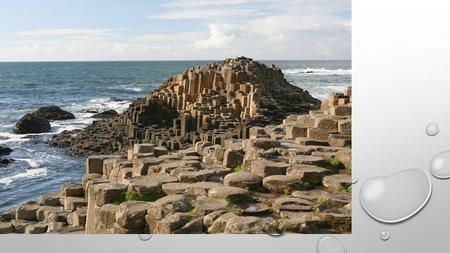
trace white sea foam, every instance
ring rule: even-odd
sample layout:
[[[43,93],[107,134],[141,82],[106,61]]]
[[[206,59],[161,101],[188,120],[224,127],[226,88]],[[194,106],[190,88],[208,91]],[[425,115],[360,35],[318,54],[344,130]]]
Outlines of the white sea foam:
[[[31,159],[27,158],[15,158],[15,160],[20,161],[25,161],[30,167],[35,168],[39,167],[39,164],[35,161]]]
[[[0,184],[5,184],[3,185],[7,186],[13,182],[19,180],[26,178],[28,179],[31,178],[46,176],[47,174],[47,168],[45,167],[41,168],[38,168],[28,169],[24,172],[11,176],[2,178],[0,178]]]
[[[286,74],[308,75],[351,75],[352,71],[351,69],[335,69],[315,68],[299,68],[297,69],[286,69],[282,71]]]

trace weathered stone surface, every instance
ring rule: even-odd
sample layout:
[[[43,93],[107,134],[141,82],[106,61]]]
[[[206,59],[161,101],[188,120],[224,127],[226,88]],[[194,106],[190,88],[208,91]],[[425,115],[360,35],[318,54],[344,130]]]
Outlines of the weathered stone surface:
[[[183,212],[188,210],[188,204],[189,202],[185,195],[168,195],[170,196],[163,197],[152,203],[148,210],[148,216],[153,219],[161,220],[166,216],[173,213],[178,212]]]
[[[252,173],[246,172],[237,172],[226,175],[224,179],[224,185],[227,186],[234,186],[249,189],[255,189],[259,186],[261,185],[262,177],[258,175]]]
[[[25,234],[39,234],[46,233],[48,228],[48,223],[44,223],[38,222],[40,223],[32,224],[30,225],[25,228]]]
[[[188,183],[167,183],[162,185],[162,191],[166,194],[168,195],[183,194],[185,193],[187,188],[190,184]]]
[[[152,205],[148,202],[140,201],[128,201],[121,204],[119,209],[115,215],[116,221],[118,225],[124,228],[134,230],[143,230],[145,225],[145,216],[147,213],[147,209]]]
[[[94,156],[89,156],[86,160],[86,174],[96,173],[97,174],[103,174],[103,164],[104,160],[112,158],[120,158],[120,156],[116,156],[108,155],[109,156],[101,155],[98,155]]]
[[[129,184],[128,188],[128,192],[137,193],[135,194],[145,195],[153,193],[160,193],[161,191],[161,186],[160,182],[150,177],[139,177],[137,178],[133,178],[131,183]]]
[[[273,148],[279,147],[281,145],[280,141],[275,140],[266,138],[260,138],[253,140],[252,143],[254,147],[259,148],[266,150]]]
[[[37,220],[36,213],[40,206],[36,204],[26,204],[18,207],[15,211],[15,219],[27,220],[31,221],[35,221]]]
[[[225,150],[223,158],[223,166],[226,167],[230,168],[234,168],[240,165],[242,165],[244,157],[243,153],[239,150],[232,149],[228,149],[226,150]]]
[[[346,149],[346,150],[339,151],[335,156],[334,158],[342,162],[346,168],[351,168],[352,164],[352,154],[350,149]]]
[[[108,183],[106,184],[100,184],[95,186],[94,188],[95,198],[95,202],[97,206],[102,206],[106,204],[111,203],[118,197],[122,194],[124,194],[127,190],[127,185],[115,184]]]
[[[255,216],[266,215],[271,211],[269,206],[263,203],[251,203],[242,211],[242,215],[249,216]]]
[[[276,213],[280,213],[282,211],[291,211],[298,212],[311,211],[313,203],[310,201],[302,199],[296,198],[287,197],[283,197],[281,198],[275,199],[272,205],[273,208]]]
[[[60,108],[57,106],[46,106],[48,107],[43,107],[32,113],[34,115],[38,117],[44,118],[48,120],[61,120],[74,119],[75,117],[73,114]]]
[[[98,113],[95,114],[90,117],[94,118],[112,118],[118,115],[118,112],[114,110],[108,110]]]
[[[47,219],[50,215],[50,213],[55,212],[59,212],[63,211],[63,207],[61,206],[43,206],[38,208],[36,212],[36,217],[38,221],[46,221]]]
[[[93,229],[92,233],[101,233],[99,234],[106,233],[113,233],[114,231],[114,226],[116,219],[115,215],[119,210],[120,206],[118,205],[110,204],[106,204],[99,207],[95,207],[95,217],[93,222],[94,226],[94,231]]]
[[[201,233],[203,228],[202,219],[194,219],[194,216],[192,214],[180,213],[175,213],[169,215],[160,221],[157,222],[153,230],[152,228],[152,233],[165,234],[179,234],[188,233],[192,234],[197,233]]]
[[[59,206],[60,204],[60,198],[59,193],[51,193],[47,194],[40,196],[38,200],[38,204],[44,206]]]
[[[265,233],[269,231],[269,222],[265,219],[259,218],[257,217],[247,216],[245,217],[234,217],[228,220],[224,231],[225,233],[236,234],[256,234]]]
[[[327,164],[327,162],[324,158],[320,157],[313,156],[307,155],[296,155],[290,158],[290,163],[296,164],[313,165],[322,166]]]
[[[219,186],[221,187],[216,187],[211,189],[209,192],[208,196],[210,197],[221,198],[238,198],[247,196],[249,194],[248,190],[239,187],[227,186]]]
[[[51,127],[49,122],[48,119],[43,118],[33,114],[29,113],[24,116],[17,122],[13,131],[17,134],[22,134],[41,133],[50,131]]]
[[[203,229],[204,231],[208,231],[208,229],[213,223],[216,219],[227,212],[226,210],[218,210],[220,211],[215,211],[208,214],[204,216],[203,217]]]
[[[333,175],[327,176],[323,178],[323,185],[328,188],[332,190],[335,190],[341,187],[347,188],[350,184],[351,186],[352,180],[350,175],[342,174],[337,174]]]
[[[87,203],[84,197],[65,197],[64,200],[64,210],[70,211],[74,211],[75,210],[79,207],[82,207],[87,205]]]
[[[210,189],[217,187],[224,186],[220,183],[214,182],[196,182],[198,183],[191,184],[186,188],[186,192],[191,195],[200,196],[208,196]]]
[[[324,168],[312,165],[305,165],[299,164],[301,165],[295,165],[287,169],[287,171],[286,175],[296,179],[313,185],[317,185],[321,184],[322,180],[323,177],[331,173],[330,172],[329,170]]]
[[[152,158],[146,158],[133,160],[133,176],[135,177],[139,176],[148,175],[149,171],[149,168],[152,166],[160,164],[163,161],[160,159],[150,157]]]
[[[345,147],[351,145],[351,136],[347,135],[339,134],[330,134],[328,138],[328,143],[329,141],[330,146],[335,147]]]
[[[26,227],[29,227],[27,226],[37,223],[33,221],[32,221],[17,219],[13,220],[12,219],[11,223],[13,226],[13,232],[16,233],[22,234],[25,233]]]
[[[291,194],[292,197],[303,199],[311,201],[316,201],[323,198],[326,199],[330,198],[329,197],[329,193],[325,191],[321,190],[311,190],[307,191],[293,191]]]
[[[65,197],[80,197],[84,196],[84,192],[83,188],[81,184],[73,183],[69,183],[62,186],[60,192],[60,197],[64,198]]]
[[[4,234],[13,233],[14,229],[13,225],[9,222],[0,222],[0,234]]]
[[[282,175],[286,174],[286,170],[290,165],[286,163],[282,162],[275,162],[264,159],[262,160],[255,160],[251,162],[251,172],[262,177],[265,177],[273,175]]]
[[[193,202],[194,207],[195,205],[194,213],[199,216],[204,216],[212,212],[225,209],[228,205],[227,201],[221,199],[206,197],[200,196],[194,201]]]
[[[70,211],[60,211],[56,212],[49,212],[49,214],[46,220],[43,221],[47,222],[62,222],[66,223],[67,221],[67,217],[70,213]]]
[[[212,224],[208,229],[208,232],[212,234],[219,233],[224,233],[226,226],[230,219],[240,217],[235,214],[230,212],[228,212],[216,218]]]
[[[289,176],[283,175],[273,175],[271,176],[265,177],[263,180],[263,186],[268,190],[275,193],[281,193],[285,192],[290,189],[291,185],[299,181]]]
[[[87,208],[85,207],[78,207],[77,210],[71,213],[67,216],[67,223],[73,226],[80,226],[84,227],[86,224],[87,212]]]

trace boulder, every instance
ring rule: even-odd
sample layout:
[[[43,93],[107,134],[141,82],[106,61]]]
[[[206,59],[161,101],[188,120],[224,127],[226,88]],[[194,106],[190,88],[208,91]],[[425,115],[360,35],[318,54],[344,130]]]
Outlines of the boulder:
[[[38,221],[47,221],[51,213],[56,213],[60,212],[64,210],[62,206],[41,206],[43,207],[39,207],[39,208],[36,212],[36,217]]]
[[[315,165],[318,166],[324,166],[328,164],[328,161],[322,157],[307,155],[296,155],[292,157],[291,157],[289,162],[293,164]]]
[[[14,130],[13,130],[15,134],[27,134],[38,133],[42,133],[50,131],[51,127],[49,122],[46,118],[39,117],[33,114],[28,113],[19,120],[16,124]]]
[[[60,108],[61,107],[53,106],[49,106],[47,107],[43,107],[32,113],[35,115],[35,116],[49,120],[63,120],[74,119],[75,117],[73,114]]]
[[[254,147],[259,148],[266,150],[273,148],[279,147],[281,145],[280,141],[267,138],[259,138],[251,141]]]
[[[261,184],[262,178],[261,176],[248,172],[235,172],[229,174],[225,176],[224,181],[224,185],[227,186],[234,186],[249,189],[256,189]]]
[[[226,227],[229,220],[239,217],[235,214],[230,212],[223,214],[218,217],[213,221],[211,225],[208,229],[208,232],[211,234],[224,233]]]
[[[118,112],[114,110],[107,110],[105,111],[104,111],[100,113],[95,114],[90,117],[94,118],[112,118],[117,116],[118,114]]]
[[[61,198],[70,197],[83,197],[84,195],[84,190],[81,184],[75,183],[69,183],[62,186],[60,192],[60,196]]]
[[[192,234],[197,233],[201,233],[203,228],[202,219],[195,219],[192,214],[180,213],[175,213],[169,215],[160,221],[159,220],[151,231],[151,232],[155,234],[177,234],[188,233]]]
[[[198,183],[191,184],[186,188],[186,192],[191,195],[200,196],[208,196],[209,191],[213,188],[223,186],[223,184],[215,182],[196,182]]]
[[[24,234],[26,229],[29,225],[35,224],[37,222],[32,221],[17,219],[10,222],[13,226],[13,232],[15,233]]]

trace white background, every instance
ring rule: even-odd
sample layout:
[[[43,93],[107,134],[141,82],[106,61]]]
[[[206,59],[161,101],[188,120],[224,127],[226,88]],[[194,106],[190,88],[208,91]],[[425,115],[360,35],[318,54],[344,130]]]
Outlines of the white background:
[[[419,168],[428,171],[428,163],[437,152],[450,149],[450,10],[447,1],[428,0],[417,1],[381,0],[354,0],[353,5],[353,142],[353,170],[359,181],[353,188],[353,235],[339,236],[350,252],[396,252],[450,252],[447,243],[450,239],[450,180],[440,180],[433,178],[433,193],[430,201],[420,213],[407,221],[396,225],[386,225],[376,222],[363,212],[358,200],[359,188],[370,177],[387,175],[409,168]],[[210,236],[199,235],[155,236],[147,242],[139,241],[137,235],[127,236],[120,235],[106,236],[35,236],[9,235],[0,237],[0,252],[96,252],[214,252],[316,252],[316,243],[320,235],[288,235],[278,238],[261,235],[229,236],[224,235]],[[442,130],[436,137],[425,136],[425,125],[431,122],[437,122]],[[380,231],[388,231],[391,235],[390,240],[384,242],[379,239]]]

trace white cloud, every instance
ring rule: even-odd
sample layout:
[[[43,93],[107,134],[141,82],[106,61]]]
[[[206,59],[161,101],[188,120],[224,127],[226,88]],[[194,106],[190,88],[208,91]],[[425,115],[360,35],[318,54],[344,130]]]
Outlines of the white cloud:
[[[185,9],[174,11],[168,11],[157,15],[151,16],[147,16],[147,18],[152,19],[172,20],[185,19],[216,19],[227,18],[238,17],[261,16],[265,13],[257,9],[247,8],[229,8],[225,9],[213,8],[193,8],[191,9]]]
[[[61,36],[82,35],[101,36],[105,35],[110,34],[114,31],[110,29],[44,29],[42,30],[38,30],[22,31],[16,32],[16,35],[21,36]]]
[[[210,34],[208,38],[203,40],[199,40],[194,43],[196,49],[199,50],[211,48],[229,48],[237,36],[236,31],[236,27],[231,25],[226,25],[210,24],[209,26]]]

